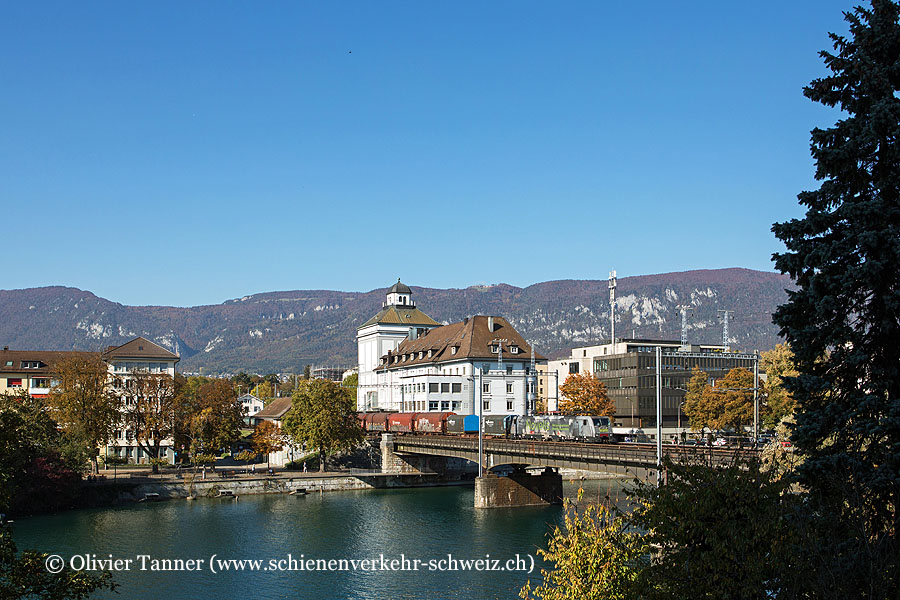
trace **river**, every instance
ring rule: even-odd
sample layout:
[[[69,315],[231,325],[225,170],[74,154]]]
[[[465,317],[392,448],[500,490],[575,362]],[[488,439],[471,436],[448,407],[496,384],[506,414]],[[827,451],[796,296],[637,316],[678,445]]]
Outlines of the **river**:
[[[537,582],[542,563],[535,550],[546,545],[546,534],[562,519],[562,507],[474,510],[471,487],[428,488],[335,492],[303,496],[271,495],[242,496],[239,500],[202,499],[192,502],[181,500],[135,504],[116,508],[71,511],[59,514],[21,519],[14,523],[14,538],[20,550],[30,548],[62,556],[68,562],[75,555],[95,555],[99,559],[130,559],[129,568],[115,573],[119,594],[101,593],[96,598],[144,599],[209,598],[393,599],[458,598],[463,599],[514,598],[528,577]],[[303,571],[309,560],[371,560],[381,569],[383,555],[386,567],[393,560],[421,561],[418,570],[394,571],[385,570]],[[458,561],[488,558],[514,567],[517,555],[529,569],[534,556],[534,572],[441,570],[450,555]],[[585,498],[610,497],[624,501],[621,480],[585,481]],[[153,559],[196,560],[197,571],[152,571]],[[261,571],[224,571],[219,560],[262,560]],[[565,482],[566,496],[575,496],[578,482]]]

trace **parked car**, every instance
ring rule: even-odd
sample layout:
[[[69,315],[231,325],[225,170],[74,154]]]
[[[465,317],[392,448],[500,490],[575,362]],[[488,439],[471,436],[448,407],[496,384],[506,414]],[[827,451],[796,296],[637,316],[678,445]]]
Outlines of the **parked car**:
[[[715,446],[726,446],[727,442],[725,438],[720,437],[713,441],[712,445]]]

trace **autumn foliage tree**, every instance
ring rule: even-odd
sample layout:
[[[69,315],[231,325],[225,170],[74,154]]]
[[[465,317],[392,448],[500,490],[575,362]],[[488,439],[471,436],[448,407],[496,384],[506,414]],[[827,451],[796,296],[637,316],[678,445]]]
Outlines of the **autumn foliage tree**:
[[[217,454],[239,438],[243,417],[242,410],[231,382],[225,379],[215,379],[202,384],[195,400],[189,403],[190,412],[189,433],[191,440],[190,446],[192,454]]]
[[[736,368],[731,370],[723,377],[715,382],[714,386],[709,386],[707,374],[696,369],[690,381],[684,404],[684,412],[689,417],[692,429],[701,431],[704,427],[714,430],[732,429],[739,432],[743,426],[753,423],[753,396],[754,376],[748,369]]]
[[[760,366],[766,374],[766,379],[762,384],[765,403],[762,418],[765,425],[769,427],[775,427],[783,420],[793,414],[797,407],[792,394],[786,389],[785,380],[799,375],[794,364],[794,357],[789,345],[785,343],[781,343],[771,350],[760,354]]]
[[[270,454],[281,450],[284,446],[284,440],[279,426],[275,423],[271,421],[263,421],[256,426],[252,438],[252,444],[253,448],[257,453],[265,455],[268,466]]]
[[[642,572],[645,557],[651,550],[643,534],[630,528],[627,521],[605,505],[590,504],[582,507],[567,499],[563,524],[554,528],[549,536],[548,548],[536,551],[550,567],[541,569],[541,581],[533,588],[530,581],[520,590],[519,597],[528,600],[627,600],[640,597],[637,581]]]
[[[107,365],[98,354],[86,353],[70,353],[52,366],[58,384],[52,388],[48,398],[53,417],[65,431],[84,440],[91,455],[92,472],[98,473],[97,452],[99,447],[109,440],[116,425],[120,423],[119,400],[115,394],[109,378]]]
[[[710,397],[703,394],[709,386],[709,375],[695,366],[688,384],[687,390],[684,401],[683,410],[689,420],[691,429],[697,431],[707,428],[714,429],[714,423],[717,417],[717,412],[714,407],[707,404]]]
[[[569,375],[559,389],[564,398],[560,398],[559,411],[564,414],[585,415],[596,415],[613,416],[616,411],[614,402],[608,396],[605,384],[590,373],[576,374]]]

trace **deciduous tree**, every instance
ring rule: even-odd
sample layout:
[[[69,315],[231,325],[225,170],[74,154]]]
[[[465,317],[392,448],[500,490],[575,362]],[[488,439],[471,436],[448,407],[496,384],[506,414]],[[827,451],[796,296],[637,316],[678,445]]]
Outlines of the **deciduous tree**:
[[[0,513],[30,514],[67,507],[76,494],[81,474],[87,467],[88,454],[83,441],[72,443],[67,434],[59,432],[56,422],[51,418],[42,402],[31,397],[26,393],[0,395]]]
[[[309,447],[318,449],[320,454],[320,471],[325,471],[325,453],[352,448],[363,440],[363,432],[357,420],[355,395],[348,389],[332,381],[323,379],[314,379],[303,382],[294,393],[292,401],[292,409],[285,415],[284,426],[285,432]]]
[[[533,589],[529,580],[520,591],[520,598],[532,600],[628,600],[641,597],[637,582],[650,550],[643,534],[630,528],[626,519],[604,505],[588,505],[580,510],[576,503],[567,501],[563,525],[556,527],[550,535],[547,548],[536,551],[553,567],[541,569],[542,581]]]
[[[794,358],[789,345],[785,343],[781,343],[771,350],[761,354],[760,366],[766,374],[766,379],[762,386],[765,399],[765,408],[762,412],[762,421],[768,427],[775,427],[783,420],[795,412],[795,403],[791,394],[785,387],[785,379],[795,377],[799,374],[794,365]]]
[[[162,443],[172,437],[175,430],[177,404],[173,377],[163,373],[153,373],[137,370],[121,381],[120,394],[127,398],[125,408],[125,424],[133,431],[137,444],[151,459],[154,474],[159,472],[158,462],[153,459],[160,459],[163,448]]]
[[[81,600],[90,596],[96,591],[103,589],[114,590],[119,586],[113,581],[110,571],[92,572],[87,570],[75,571],[67,567],[58,573],[49,573],[46,563],[49,555],[31,550],[18,553],[8,524],[0,522],[0,598],[11,600],[40,598],[56,600]]]
[[[684,412],[689,418],[691,429],[697,431],[707,428],[714,429],[714,423],[719,419],[719,411],[716,403],[710,403],[711,397],[703,395],[709,385],[709,379],[708,374],[694,366],[691,379],[689,380],[683,408]]]
[[[217,454],[239,438],[243,419],[242,410],[230,381],[225,379],[216,379],[203,384],[200,388],[195,407],[196,411],[190,422],[191,454]]]
[[[744,425],[753,424],[753,374],[745,368],[736,368],[731,370],[722,378],[716,381],[714,386],[709,386],[707,374],[695,368],[694,374],[689,382],[684,408],[685,414],[689,417],[692,429],[699,430],[706,427],[712,430],[720,430],[733,429],[740,432]]]
[[[613,416],[615,412],[615,403],[608,397],[605,384],[590,373],[576,374],[569,375],[559,389],[564,398],[560,398],[559,411],[566,414],[585,415],[596,415]]]
[[[114,392],[109,379],[107,366],[98,354],[84,353],[72,353],[53,364],[53,370],[58,384],[51,389],[48,400],[53,412],[53,418],[66,430],[85,440],[91,453],[91,463],[93,472],[98,473],[97,454],[98,448],[109,440],[114,429],[121,421],[121,414],[119,410],[119,401]]]
[[[252,438],[253,449],[258,453],[266,456],[267,466],[270,461],[270,454],[281,450],[284,446],[284,438],[279,426],[275,423],[271,421],[263,421],[256,426]]]

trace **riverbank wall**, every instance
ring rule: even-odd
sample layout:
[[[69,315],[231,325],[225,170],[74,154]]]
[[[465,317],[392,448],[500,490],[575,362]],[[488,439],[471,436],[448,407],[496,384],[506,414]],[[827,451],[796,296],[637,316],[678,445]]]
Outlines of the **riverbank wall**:
[[[233,479],[203,479],[197,476],[194,481],[174,480],[153,480],[149,478],[138,478],[98,483],[84,483],[81,488],[79,507],[100,507],[140,501],[172,499],[192,497],[218,497],[224,495],[238,496],[256,494],[323,493],[332,491],[472,485],[472,477],[461,474],[427,474],[335,473],[288,476],[282,475],[272,476],[244,477]]]

